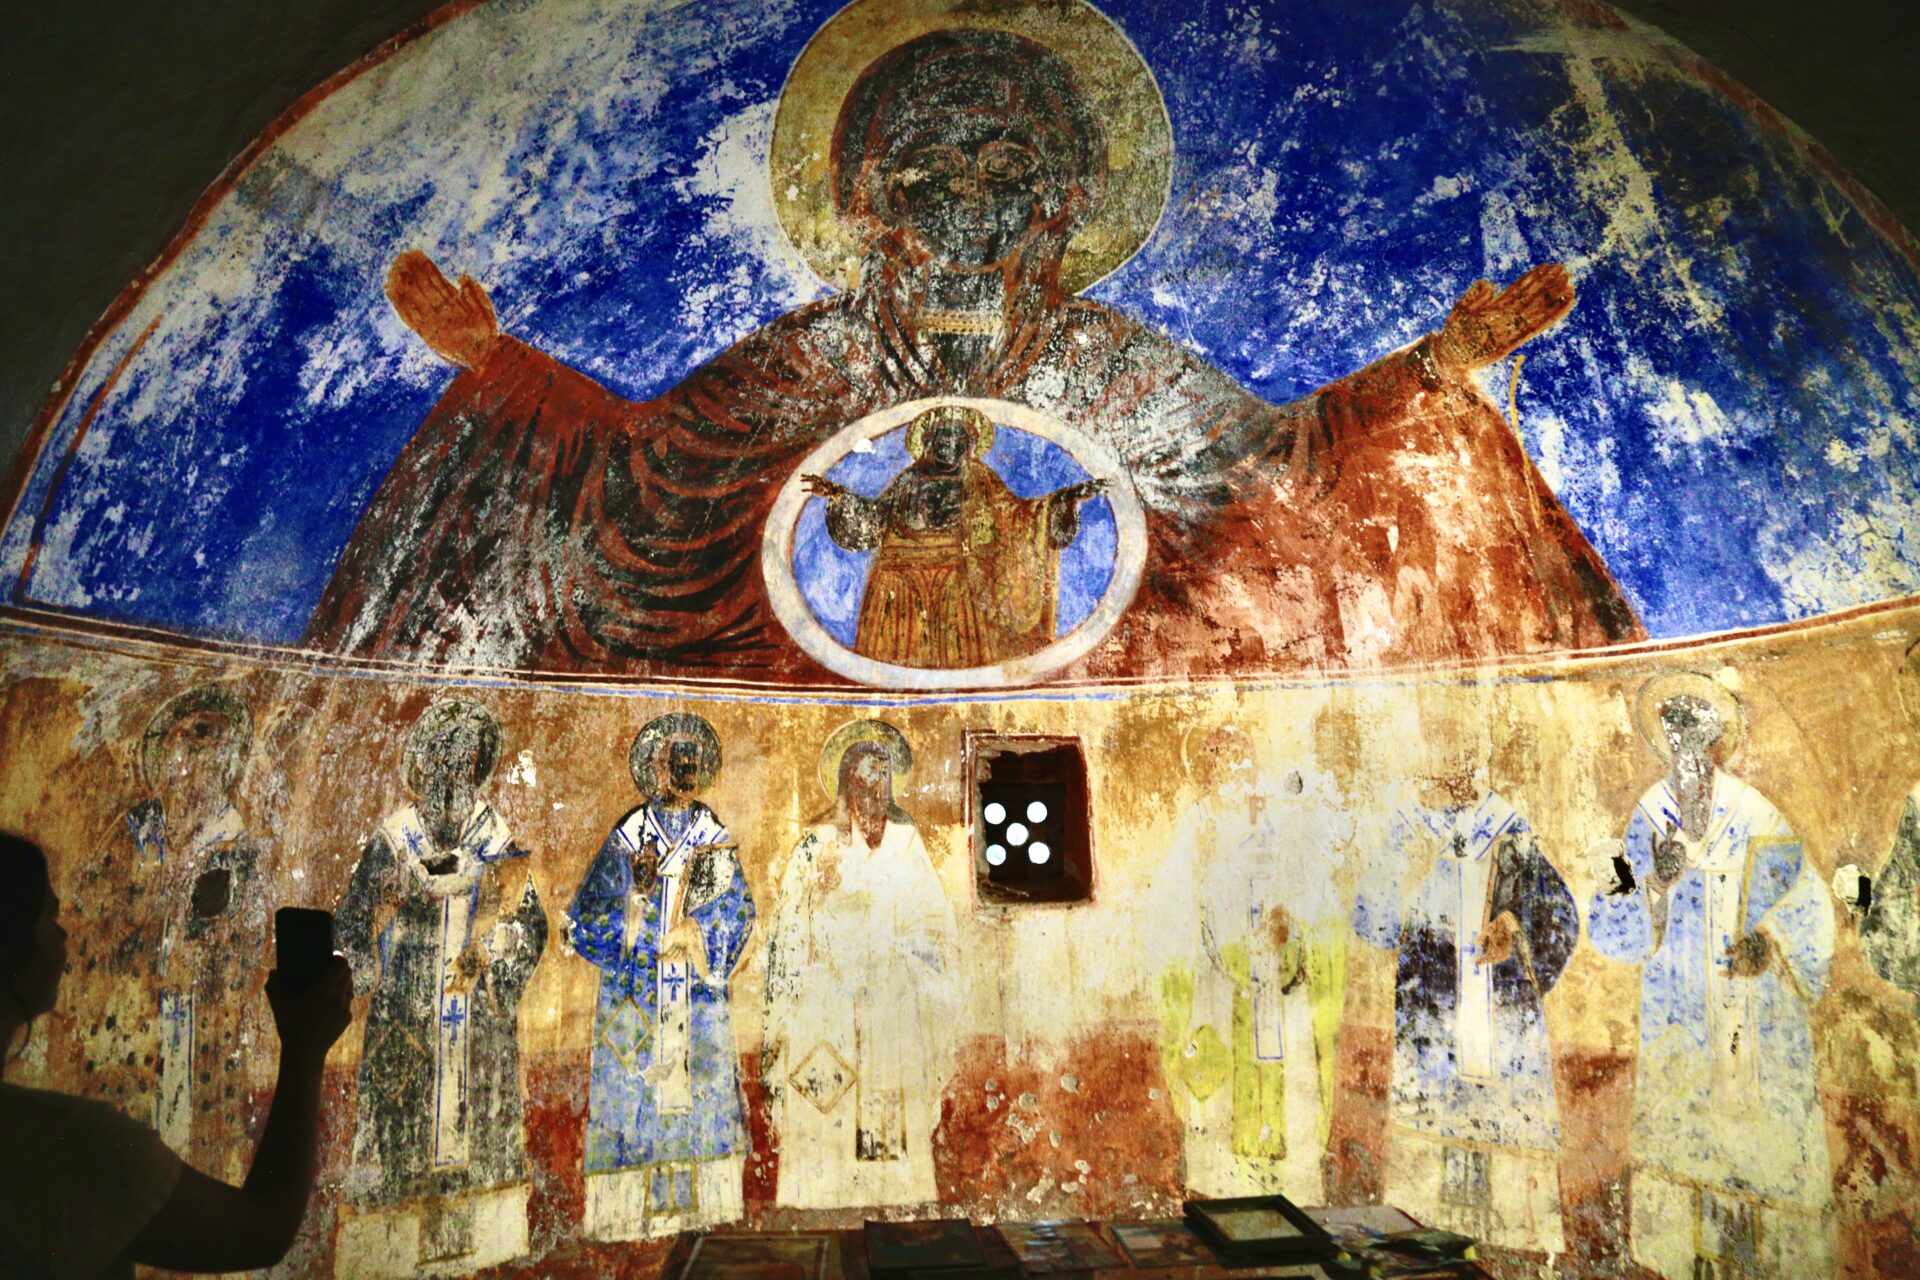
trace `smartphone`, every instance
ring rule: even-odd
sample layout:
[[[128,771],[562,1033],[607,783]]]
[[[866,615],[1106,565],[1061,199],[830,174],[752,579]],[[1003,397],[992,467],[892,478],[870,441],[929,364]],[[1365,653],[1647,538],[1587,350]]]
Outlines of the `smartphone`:
[[[334,952],[333,914],[328,911],[284,906],[276,911],[275,934],[277,966],[289,982],[302,987],[316,980]]]

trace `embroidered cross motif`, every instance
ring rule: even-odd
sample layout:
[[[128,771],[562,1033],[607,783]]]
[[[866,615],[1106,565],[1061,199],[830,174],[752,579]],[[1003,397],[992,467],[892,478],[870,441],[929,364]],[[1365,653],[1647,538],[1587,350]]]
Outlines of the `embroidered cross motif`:
[[[460,997],[448,997],[440,1018],[441,1026],[447,1030],[449,1047],[458,1043],[461,1028],[467,1019],[467,1014],[464,1002]]]
[[[160,1004],[159,1017],[176,1035],[190,1019],[191,1011],[189,1000],[180,995],[169,993],[163,995]]]

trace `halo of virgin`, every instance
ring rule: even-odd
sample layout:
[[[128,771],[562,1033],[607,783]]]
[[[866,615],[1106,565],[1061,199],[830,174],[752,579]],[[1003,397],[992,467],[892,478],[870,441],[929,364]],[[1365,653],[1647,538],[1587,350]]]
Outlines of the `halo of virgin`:
[[[1091,105],[1110,129],[1106,200],[1068,246],[1060,277],[1067,292],[1080,293],[1123,267],[1151,237],[1171,199],[1173,132],[1163,94],[1144,57],[1109,16],[1085,0],[1039,5],[979,5],[967,0],[944,0],[910,5],[894,0],[854,0],[820,25],[794,62],[779,96],[767,162],[770,189],[797,194],[773,202],[787,243],[817,277],[835,289],[847,288],[860,258],[859,245],[831,208],[827,162],[830,141],[847,93],[867,66],[890,50],[931,31],[952,27],[1006,31],[1041,43],[1066,61]]]

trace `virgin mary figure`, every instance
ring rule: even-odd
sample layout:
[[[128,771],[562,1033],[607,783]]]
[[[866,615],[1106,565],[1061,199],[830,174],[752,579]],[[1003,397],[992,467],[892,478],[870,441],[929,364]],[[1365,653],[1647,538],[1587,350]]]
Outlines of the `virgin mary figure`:
[[[859,248],[858,278],[845,291],[778,316],[649,401],[631,403],[499,328],[486,289],[469,277],[451,283],[422,251],[406,251],[391,264],[385,291],[400,317],[460,372],[404,450],[361,519],[310,622],[307,642],[323,650],[440,664],[642,674],[721,668],[779,678],[830,679],[779,628],[757,563],[767,514],[801,458],[849,423],[908,400],[946,396],[1003,399],[1046,413],[1114,451],[1146,506],[1149,548],[1132,621],[1076,668],[1083,675],[1178,675],[1235,667],[1335,667],[1597,647],[1644,634],[1613,579],[1471,375],[1549,329],[1574,304],[1566,269],[1541,265],[1502,290],[1483,280],[1466,291],[1436,332],[1288,406],[1272,406],[1138,319],[1081,296],[1062,264],[1104,213],[1111,171],[1103,115],[1065,57],[1022,33],[969,27],[956,9],[953,27],[917,33],[871,61],[841,97],[830,139],[831,223]],[[1124,38],[1108,33],[1140,85],[1152,83]],[[782,103],[803,97],[805,54]],[[896,20],[888,6],[869,6],[880,31]]]

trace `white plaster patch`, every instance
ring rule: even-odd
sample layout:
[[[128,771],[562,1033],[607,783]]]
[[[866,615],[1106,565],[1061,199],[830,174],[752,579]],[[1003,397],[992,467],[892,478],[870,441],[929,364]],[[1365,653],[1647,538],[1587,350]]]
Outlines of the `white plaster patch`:
[[[765,165],[777,102],[765,100],[742,108],[702,139],[702,159],[693,173],[675,185],[682,197],[711,197],[720,202],[705,220],[704,235],[729,241],[738,252],[763,262],[775,276],[771,282],[738,277],[690,290],[681,307],[682,322],[689,330],[707,330],[728,317],[713,313],[719,303],[734,311],[760,306],[773,299],[786,309],[817,296],[820,287],[781,230]]]
[[[1756,549],[1758,559],[1779,589],[1789,617],[1803,617],[1908,594],[1920,577],[1920,541],[1914,534],[1920,527],[1920,504],[1910,493],[1879,498],[1838,516],[1830,535],[1806,541],[1796,549],[1783,543],[1783,535],[1775,530],[1764,531]]]
[[[1744,434],[1707,391],[1691,387],[1677,379],[1668,379],[1660,389],[1660,397],[1645,404],[1647,415],[1655,425],[1651,438],[1656,450],[1664,460],[1681,450],[1724,445],[1734,442]]]
[[[1534,264],[1533,254],[1519,228],[1517,212],[1505,192],[1494,191],[1487,194],[1482,201],[1480,222],[1482,252],[1487,274],[1490,279],[1503,279]]]

